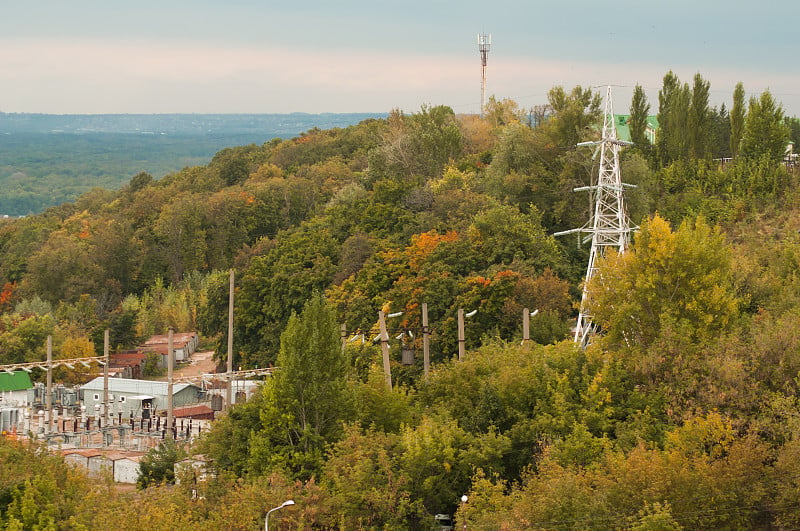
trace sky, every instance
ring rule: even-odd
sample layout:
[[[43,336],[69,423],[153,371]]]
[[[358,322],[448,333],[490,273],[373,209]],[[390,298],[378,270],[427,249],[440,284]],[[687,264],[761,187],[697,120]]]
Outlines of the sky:
[[[406,0],[399,2],[332,0],[174,0],[123,2],[116,0],[0,0],[0,112],[72,114],[361,112],[418,111],[422,105],[449,105],[457,113],[479,113],[481,97],[481,67],[476,35],[492,34],[487,69],[487,95],[515,100],[523,109],[546,103],[548,91],[554,86],[612,87],[615,113],[627,113],[634,85],[644,87],[654,114],[662,78],[670,69],[689,85],[697,72],[710,82],[712,105],[730,104],[733,88],[741,80],[749,97],[769,89],[789,116],[800,116],[800,71],[796,61],[800,32],[795,4],[785,1],[698,0],[589,2],[538,1]]]

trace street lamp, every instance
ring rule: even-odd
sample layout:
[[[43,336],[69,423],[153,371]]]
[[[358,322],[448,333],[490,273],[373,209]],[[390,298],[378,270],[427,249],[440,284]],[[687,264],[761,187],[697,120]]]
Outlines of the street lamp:
[[[269,515],[273,512],[280,509],[284,508],[284,507],[293,505],[296,503],[291,499],[284,502],[279,506],[273,508],[268,511],[266,515],[265,524],[265,531],[268,531],[268,527]]]
[[[467,528],[467,521],[465,509],[465,505],[468,500],[468,496],[466,494],[461,496],[462,508],[462,514],[461,516],[463,520],[463,529],[466,530]]]

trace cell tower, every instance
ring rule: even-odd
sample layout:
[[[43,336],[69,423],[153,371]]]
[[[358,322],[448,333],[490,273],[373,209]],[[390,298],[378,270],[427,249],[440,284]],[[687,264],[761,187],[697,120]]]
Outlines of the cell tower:
[[[482,67],[481,80],[481,101],[480,114],[483,118],[485,107],[486,77],[486,72],[487,60],[491,45],[491,34],[478,34],[478,45],[481,58]]]
[[[596,145],[600,155],[600,164],[597,185],[575,188],[574,191],[588,191],[594,194],[594,208],[589,222],[581,228],[556,233],[557,236],[573,233],[587,233],[591,235],[591,246],[574,341],[582,347],[588,345],[596,328],[591,316],[587,311],[587,285],[597,272],[596,262],[599,256],[603,256],[607,248],[612,247],[621,253],[626,250],[632,229],[624,206],[623,186],[632,186],[621,182],[619,159],[620,147],[632,144],[617,139],[611,95],[610,85],[606,94],[602,135],[600,141],[579,143],[578,147]]]

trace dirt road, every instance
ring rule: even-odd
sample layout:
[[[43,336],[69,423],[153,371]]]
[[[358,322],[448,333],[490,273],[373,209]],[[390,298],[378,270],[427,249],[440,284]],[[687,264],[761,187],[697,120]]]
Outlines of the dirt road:
[[[174,377],[196,376],[215,372],[216,364],[213,359],[214,351],[203,351],[201,352],[196,352],[191,356],[188,364],[182,364],[174,370]]]

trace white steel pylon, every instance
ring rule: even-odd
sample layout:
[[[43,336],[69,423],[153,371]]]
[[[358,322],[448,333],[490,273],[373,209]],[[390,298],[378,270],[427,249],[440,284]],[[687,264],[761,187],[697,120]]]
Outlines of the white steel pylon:
[[[632,230],[624,204],[623,186],[633,186],[622,183],[619,164],[619,151],[621,147],[632,144],[617,139],[610,85],[606,93],[603,130],[600,141],[594,142],[582,142],[578,146],[597,145],[600,153],[600,164],[597,185],[575,188],[574,191],[588,191],[594,194],[594,207],[591,219],[584,227],[556,233],[556,236],[573,233],[587,233],[591,235],[591,246],[579,313],[574,337],[574,341],[584,348],[588,344],[595,331],[596,326],[587,310],[587,285],[597,272],[597,259],[605,254],[607,248],[612,247],[619,253],[624,252],[628,244]]]

